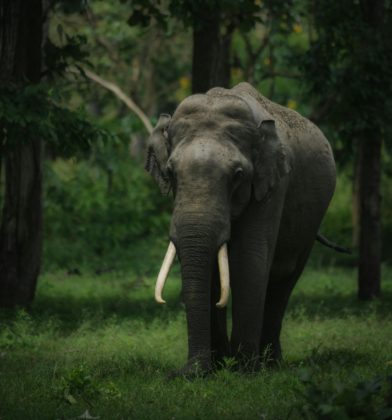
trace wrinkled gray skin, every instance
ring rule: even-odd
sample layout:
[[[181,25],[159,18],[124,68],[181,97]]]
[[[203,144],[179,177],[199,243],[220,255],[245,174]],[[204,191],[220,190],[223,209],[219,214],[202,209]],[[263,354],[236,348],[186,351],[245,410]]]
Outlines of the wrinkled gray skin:
[[[208,371],[217,366],[223,357],[231,355],[236,358],[241,369],[256,370],[266,349],[273,360],[281,359],[280,334],[283,316],[291,291],[304,268],[322,220],[335,188],[335,165],[330,145],[317,127],[294,111],[271,102],[246,83],[242,83],[229,90],[217,87],[204,94],[191,95],[179,105],[172,118],[166,114],[161,117],[149,141],[146,167],[156,180],[164,193],[173,190],[175,199],[170,231],[170,238],[176,246],[182,270],[183,297],[186,309],[188,334],[188,362],[182,373],[191,374],[197,370]],[[226,328],[226,309],[215,308],[220,293],[217,251],[226,241],[228,246],[232,300],[232,333],[229,341]]]

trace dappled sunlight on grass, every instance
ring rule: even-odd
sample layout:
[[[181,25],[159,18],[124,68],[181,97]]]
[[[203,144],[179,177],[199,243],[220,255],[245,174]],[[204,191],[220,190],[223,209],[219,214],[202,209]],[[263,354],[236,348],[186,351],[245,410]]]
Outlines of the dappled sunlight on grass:
[[[339,381],[348,386],[392,371],[392,310],[392,277],[388,268],[384,270],[383,298],[373,302],[361,302],[356,299],[355,275],[351,270],[331,268],[321,270],[307,269],[294,292],[285,319],[282,334],[282,344],[285,360],[275,369],[264,369],[258,374],[244,375],[224,369],[206,378],[197,378],[191,382],[178,378],[170,381],[167,374],[182,366],[186,359],[187,343],[185,315],[180,299],[180,283],[176,269],[169,279],[165,293],[166,305],[157,305],[153,299],[154,278],[133,274],[69,275],[59,272],[42,275],[35,302],[30,311],[4,311],[0,313],[0,416],[5,419],[76,418],[86,411],[103,419],[140,418],[215,418],[286,418],[290,413],[295,418],[303,397],[302,371],[308,369],[316,382]]]
[[[127,275],[118,276],[111,274],[103,276],[70,276],[59,275],[47,275],[41,280],[37,297],[31,312],[37,319],[50,317],[59,321],[66,331],[74,329],[87,322],[100,329],[104,321],[110,321],[113,317],[122,322],[129,320],[141,320],[145,325],[159,318],[167,321],[182,311],[179,299],[179,292],[175,292],[175,285],[169,285],[165,291],[168,303],[163,306],[157,305],[153,296],[154,280],[150,278],[141,278],[137,276]]]

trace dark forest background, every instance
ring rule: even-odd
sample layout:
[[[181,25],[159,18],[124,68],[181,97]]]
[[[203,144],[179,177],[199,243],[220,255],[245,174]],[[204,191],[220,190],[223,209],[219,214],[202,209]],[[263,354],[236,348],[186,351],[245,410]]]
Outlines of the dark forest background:
[[[391,143],[390,115],[391,107],[391,4],[383,0],[340,1],[244,0],[236,2],[225,0],[111,1],[2,1],[0,5],[1,86],[0,105],[1,142],[1,186],[0,275],[1,305],[30,304],[40,270],[62,269],[79,272],[86,268],[99,272],[136,268],[142,273],[149,270],[150,252],[166,237],[171,207],[170,198],[162,197],[142,168],[145,141],[160,112],[172,113],[179,102],[191,93],[204,92],[214,85],[228,87],[247,80],[267,97],[308,117],[321,127],[333,146],[339,175],[336,193],[321,231],[334,241],[353,249],[353,256],[345,258],[316,247],[312,260],[314,264],[343,264],[359,268],[359,296],[370,299],[380,294],[381,262],[390,263],[392,234]]]

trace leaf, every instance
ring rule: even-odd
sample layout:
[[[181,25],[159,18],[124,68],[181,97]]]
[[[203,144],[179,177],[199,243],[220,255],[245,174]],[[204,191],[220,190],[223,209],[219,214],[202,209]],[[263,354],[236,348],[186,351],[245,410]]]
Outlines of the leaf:
[[[378,414],[380,420],[387,420],[392,418],[392,408],[382,408]]]
[[[72,405],[77,403],[76,399],[68,392],[66,391],[64,394],[64,398],[68,403]]]
[[[58,24],[57,27],[57,32],[60,40],[63,41],[64,37],[64,30],[62,25],[60,24]]]

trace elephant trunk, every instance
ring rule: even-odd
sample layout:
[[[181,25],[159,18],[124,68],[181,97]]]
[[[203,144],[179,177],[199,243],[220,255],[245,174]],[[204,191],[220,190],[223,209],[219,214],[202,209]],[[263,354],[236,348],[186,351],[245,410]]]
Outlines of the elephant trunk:
[[[214,231],[212,223],[204,224],[197,220],[190,220],[184,221],[177,227],[178,237],[178,249],[181,267],[183,290],[183,297],[186,309],[186,313],[188,334],[188,364],[193,368],[199,368],[204,371],[209,370],[211,366],[211,279],[213,265],[216,260],[218,247],[217,240],[217,236]]]

